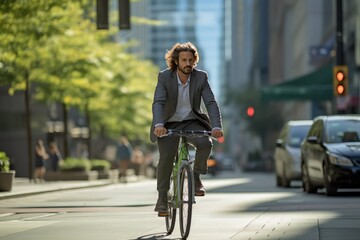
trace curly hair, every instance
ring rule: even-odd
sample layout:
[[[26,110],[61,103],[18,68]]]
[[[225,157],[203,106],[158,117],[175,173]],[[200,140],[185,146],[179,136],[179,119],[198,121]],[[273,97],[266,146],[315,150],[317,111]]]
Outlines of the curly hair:
[[[177,43],[170,49],[172,50],[167,50],[167,51],[165,55],[166,65],[167,63],[168,68],[175,70],[177,66],[178,65],[174,62],[179,59],[179,53],[183,51],[188,51],[193,53],[194,57],[194,67],[196,66],[199,61],[199,55],[196,47],[190,42],[186,42],[188,43]]]

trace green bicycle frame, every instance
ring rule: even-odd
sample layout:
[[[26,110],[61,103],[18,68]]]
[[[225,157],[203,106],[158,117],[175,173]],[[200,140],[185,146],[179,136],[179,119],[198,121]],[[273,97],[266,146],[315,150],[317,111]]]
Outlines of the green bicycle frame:
[[[179,171],[183,161],[187,161],[189,153],[188,152],[188,147],[185,139],[181,139],[181,142],[178,153],[177,160],[174,164],[173,171],[173,179],[174,195],[175,193],[174,200],[174,204],[176,208],[178,208],[180,203],[179,200],[179,194],[178,183],[180,179],[179,175]]]

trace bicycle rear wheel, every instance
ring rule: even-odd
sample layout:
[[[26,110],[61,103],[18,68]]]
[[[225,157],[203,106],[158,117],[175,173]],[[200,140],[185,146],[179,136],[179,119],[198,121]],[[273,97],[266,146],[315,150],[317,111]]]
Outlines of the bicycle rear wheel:
[[[184,165],[181,170],[180,181],[180,207],[179,211],[180,215],[180,229],[182,238],[185,239],[188,237],[190,230],[192,215],[193,193],[193,176],[189,165]]]
[[[170,188],[168,192],[168,213],[166,217],[165,218],[166,225],[167,235],[169,235],[173,232],[175,224],[176,216],[175,197],[175,192],[173,179],[173,175],[171,175],[170,182]]]

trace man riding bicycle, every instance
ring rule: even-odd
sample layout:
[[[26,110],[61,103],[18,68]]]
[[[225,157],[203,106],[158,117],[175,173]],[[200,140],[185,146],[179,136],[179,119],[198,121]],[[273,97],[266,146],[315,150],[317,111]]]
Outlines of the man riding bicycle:
[[[157,181],[158,199],[154,211],[161,212],[167,211],[167,193],[174,160],[176,155],[179,142],[179,137],[159,138],[167,133],[167,129],[202,130],[212,131],[212,136],[218,138],[223,136],[221,114],[208,80],[208,76],[206,72],[195,68],[199,60],[199,55],[195,46],[191,42],[185,43],[176,43],[165,55],[165,57],[168,68],[160,72],[158,76],[158,80],[154,95],[154,99],[152,107],[153,117],[153,122],[151,127],[150,136],[152,142],[157,141],[160,155],[157,172]],[[194,168],[195,188],[195,196],[205,196],[205,190],[200,178],[200,174],[207,174],[207,160],[210,154],[212,147],[212,141],[207,137],[189,138],[189,141],[196,149]]]

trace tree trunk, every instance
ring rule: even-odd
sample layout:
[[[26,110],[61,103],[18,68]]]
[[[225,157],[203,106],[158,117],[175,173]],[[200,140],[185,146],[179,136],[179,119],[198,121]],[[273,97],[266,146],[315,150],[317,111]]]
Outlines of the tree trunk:
[[[63,136],[64,154],[64,156],[62,157],[67,158],[69,156],[68,149],[68,137],[67,139],[68,131],[68,117],[66,105],[65,103],[62,103],[63,113],[63,123],[64,125]]]
[[[27,138],[28,152],[28,156],[29,162],[28,160],[28,165],[29,171],[28,169],[29,180],[32,180],[33,178],[33,167],[32,148],[32,136],[31,125],[30,106],[29,101],[30,103],[30,92],[29,79],[29,75],[27,71],[25,74],[25,81],[26,85],[25,92],[25,102],[26,120]]]
[[[87,143],[88,155],[89,159],[92,159],[93,155],[92,157],[91,141],[91,128],[90,117],[90,113],[88,109],[88,105],[86,105],[86,111],[85,109],[86,115],[86,120],[88,128],[88,136]]]

